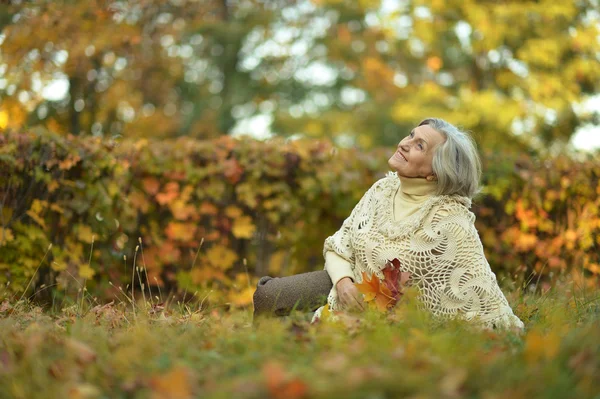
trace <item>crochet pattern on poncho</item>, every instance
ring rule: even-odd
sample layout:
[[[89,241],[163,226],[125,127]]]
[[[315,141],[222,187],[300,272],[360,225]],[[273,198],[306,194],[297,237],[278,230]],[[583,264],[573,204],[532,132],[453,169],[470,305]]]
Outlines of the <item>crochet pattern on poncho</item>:
[[[484,328],[523,328],[523,322],[514,315],[485,257],[482,244],[474,224],[475,216],[470,210],[471,199],[459,196],[433,195],[425,201],[417,212],[397,222],[393,218],[394,195],[402,183],[395,172],[389,172],[385,177],[379,180],[367,191],[337,232],[325,240],[323,254],[332,250],[351,264],[356,282],[362,282],[362,271],[370,276],[375,275],[383,281],[384,277],[381,270],[389,259],[400,259],[402,271],[411,273],[408,285],[417,285],[422,304],[435,316],[446,318],[459,317],[473,322]],[[328,296],[328,304],[331,310],[339,310],[335,285]],[[315,314],[315,320],[320,314],[320,308]]]

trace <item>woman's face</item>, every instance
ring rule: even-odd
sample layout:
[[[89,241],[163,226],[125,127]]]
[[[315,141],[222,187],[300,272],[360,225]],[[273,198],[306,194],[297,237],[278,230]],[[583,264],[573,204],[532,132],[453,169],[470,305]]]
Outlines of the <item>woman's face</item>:
[[[433,175],[432,164],[433,155],[436,147],[445,141],[445,137],[428,125],[424,125],[414,128],[399,144],[396,151],[388,161],[388,165],[393,169],[397,171],[398,175],[411,178],[420,177],[425,178]]]

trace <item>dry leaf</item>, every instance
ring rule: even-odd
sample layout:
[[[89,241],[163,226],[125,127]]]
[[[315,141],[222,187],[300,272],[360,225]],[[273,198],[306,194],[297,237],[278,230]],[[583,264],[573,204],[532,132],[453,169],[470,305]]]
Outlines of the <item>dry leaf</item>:
[[[96,355],[95,351],[86,344],[80,341],[70,338],[65,341],[65,346],[67,350],[74,354],[76,359],[79,364],[84,365],[88,364],[96,360]]]
[[[153,390],[151,398],[162,399],[179,399],[192,398],[194,389],[193,376],[191,372],[188,368],[181,366],[176,366],[168,372],[164,374],[159,374],[154,376],[150,379],[149,384],[152,390]]]
[[[271,397],[278,399],[293,399],[305,397],[307,395],[308,389],[307,385],[299,378],[291,378],[285,371],[284,367],[278,362],[274,361],[270,361],[263,366],[263,373],[265,377],[268,390]]]

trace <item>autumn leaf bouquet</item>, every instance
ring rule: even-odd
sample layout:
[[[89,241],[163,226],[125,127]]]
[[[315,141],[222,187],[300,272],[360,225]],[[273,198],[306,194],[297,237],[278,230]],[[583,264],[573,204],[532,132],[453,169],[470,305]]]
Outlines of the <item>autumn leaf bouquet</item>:
[[[375,309],[381,312],[386,312],[394,308],[404,293],[404,287],[410,276],[410,272],[402,272],[400,268],[401,264],[397,258],[387,261],[382,271],[384,279],[380,280],[376,275],[368,276],[366,272],[362,272],[362,282],[355,284],[359,291],[364,296],[363,299],[369,309]],[[325,305],[319,319],[326,319],[330,317],[333,312],[329,309],[329,305]]]
[[[400,261],[395,258],[393,260],[387,261],[385,266],[382,270],[384,277],[383,281],[373,274],[370,279],[365,272],[362,272],[362,283],[356,283],[357,288],[364,296],[364,300],[370,308],[374,308],[382,312],[388,311],[394,307],[400,299],[403,294],[403,289],[410,276],[410,272],[402,272],[400,269]]]

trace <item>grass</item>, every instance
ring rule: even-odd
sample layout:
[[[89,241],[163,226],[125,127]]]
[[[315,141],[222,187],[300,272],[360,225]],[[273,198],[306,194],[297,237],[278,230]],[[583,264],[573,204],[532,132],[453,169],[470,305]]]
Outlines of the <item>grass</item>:
[[[417,309],[416,300],[407,295],[391,315],[369,313],[337,323],[309,324],[310,313],[295,313],[284,319],[263,319],[254,324],[249,308],[225,311],[223,307],[206,308],[197,303],[185,305],[174,303],[162,307],[139,300],[134,310],[129,300],[100,305],[79,298],[61,308],[46,310],[25,301],[3,301],[0,305],[0,398],[183,398],[187,397],[294,398],[382,398],[391,397],[436,398],[444,397],[519,398],[600,398],[600,292],[580,289],[565,281],[543,294],[514,292],[507,295],[516,313],[526,324],[526,332],[482,331],[458,321],[441,324]]]

